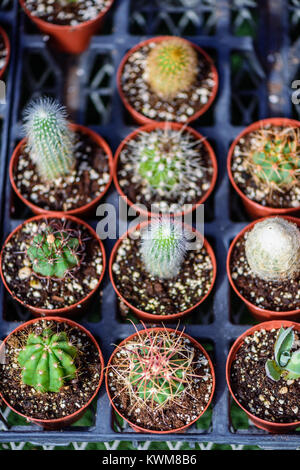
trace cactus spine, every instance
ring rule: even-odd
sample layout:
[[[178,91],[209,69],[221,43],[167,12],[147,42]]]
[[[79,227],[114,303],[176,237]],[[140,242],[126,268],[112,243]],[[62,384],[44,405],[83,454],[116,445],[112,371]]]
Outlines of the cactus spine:
[[[54,182],[57,178],[66,176],[71,172],[75,164],[74,149],[74,134],[70,131],[66,117],[66,110],[56,101],[49,98],[42,98],[29,104],[25,112],[24,127],[28,140],[28,144],[30,157],[34,163],[40,176],[44,181],[49,183]]]
[[[195,80],[197,75],[197,54],[194,48],[186,41],[175,36],[174,38],[166,39],[155,45],[148,55],[145,68],[146,74],[146,78],[152,90],[161,97],[166,100],[174,98],[179,93],[188,90]]]
[[[37,391],[41,393],[50,392],[58,393],[66,381],[76,378],[76,367],[74,364],[74,359],[77,353],[77,349],[69,342],[65,332],[55,333],[50,329],[45,329],[41,335],[29,334],[26,345],[19,354],[18,361],[22,369],[22,382],[33,387]]]
[[[252,272],[261,279],[268,281],[279,281],[293,278],[299,273],[300,263],[300,235],[298,227],[294,224],[280,217],[275,217],[256,223],[253,228],[248,234],[245,242],[246,257]]]
[[[286,380],[300,379],[300,350],[291,351],[295,343],[295,334],[292,327],[285,329],[281,327],[278,333],[274,348],[274,360],[268,360],[266,363],[266,372],[268,377],[277,382],[282,377]]]

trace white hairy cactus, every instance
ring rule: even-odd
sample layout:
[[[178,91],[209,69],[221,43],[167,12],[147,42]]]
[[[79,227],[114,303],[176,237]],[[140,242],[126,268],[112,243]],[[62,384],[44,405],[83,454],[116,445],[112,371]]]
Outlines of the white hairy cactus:
[[[299,271],[300,265],[300,235],[298,226],[280,217],[275,217],[256,223],[252,230],[248,234],[245,246],[247,260],[252,271],[256,275],[261,279],[268,281],[277,281],[290,279],[296,276]]]
[[[49,98],[41,98],[30,103],[26,109],[24,115],[24,128],[28,141],[29,153],[30,157],[35,164],[41,178],[46,182],[51,182],[70,173],[73,168],[75,163],[74,150],[74,135],[69,129],[66,117],[66,110],[56,101]]]

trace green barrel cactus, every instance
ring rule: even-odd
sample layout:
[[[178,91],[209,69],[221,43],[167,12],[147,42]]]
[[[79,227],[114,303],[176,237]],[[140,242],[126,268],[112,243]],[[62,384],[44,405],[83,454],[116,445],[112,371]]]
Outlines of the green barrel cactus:
[[[41,335],[37,335],[32,333],[28,335],[26,344],[19,354],[18,361],[22,369],[22,382],[27,385],[31,386],[37,391],[41,393],[51,392],[58,393],[66,382],[75,378],[77,372],[74,360],[78,350],[70,343],[65,332],[55,333],[50,329],[45,329]]]
[[[29,104],[25,112],[24,129],[28,140],[29,154],[31,159],[36,166],[38,172],[43,181],[50,183],[61,177],[70,174],[75,165],[74,146],[74,137],[73,133],[69,128],[66,118],[66,110],[56,101],[49,98],[42,98]]]
[[[282,376],[286,380],[300,379],[300,350],[292,350],[295,340],[295,334],[292,327],[285,329],[281,326],[274,347],[274,359],[266,361],[266,372],[268,377],[275,381],[279,381]]]

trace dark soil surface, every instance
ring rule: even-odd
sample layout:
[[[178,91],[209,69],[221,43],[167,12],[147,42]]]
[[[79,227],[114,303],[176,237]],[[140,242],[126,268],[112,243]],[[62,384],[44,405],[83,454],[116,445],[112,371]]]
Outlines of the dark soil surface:
[[[238,351],[231,368],[231,385],[234,394],[243,407],[256,416],[267,421],[282,423],[287,423],[300,421],[300,379],[294,380],[286,380],[282,378],[277,382],[267,377],[265,369],[265,364],[268,359],[273,359],[274,351],[274,344],[279,330],[274,330],[270,331],[260,330],[249,336],[248,336]],[[299,344],[299,337],[297,337],[298,342]]]

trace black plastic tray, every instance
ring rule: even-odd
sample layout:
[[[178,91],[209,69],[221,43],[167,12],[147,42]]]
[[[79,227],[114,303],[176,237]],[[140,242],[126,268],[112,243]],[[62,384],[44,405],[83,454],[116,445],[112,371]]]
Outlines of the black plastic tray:
[[[252,14],[255,39],[249,36],[239,37],[239,24],[243,14],[242,7],[235,9],[231,0],[197,0],[191,8],[192,0],[116,0],[101,34],[94,37],[88,50],[78,58],[70,58],[51,51],[46,41],[18,8],[15,0],[9,9],[0,12],[0,23],[8,27],[13,51],[7,81],[8,85],[7,104],[0,109],[3,119],[0,176],[2,203],[1,227],[3,240],[18,224],[32,215],[13,195],[9,182],[7,165],[15,144],[22,136],[20,119],[22,110],[31,97],[46,94],[57,97],[66,104],[72,117],[76,122],[87,125],[101,134],[115,150],[122,139],[136,126],[122,106],[116,87],[116,70],[125,52],[140,41],[157,34],[175,34],[184,36],[207,50],[215,59],[220,79],[220,89],[212,109],[192,125],[209,139],[217,152],[219,175],[216,189],[205,206],[205,234],[212,244],[217,257],[218,273],[215,288],[207,301],[180,326],[185,325],[187,333],[209,345],[215,367],[217,386],[212,405],[212,419],[208,429],[199,429],[194,425],[184,434],[157,435],[136,433],[127,427],[119,432],[114,431],[112,411],[103,385],[97,400],[93,426],[85,427],[73,427],[57,432],[44,431],[35,425],[14,426],[0,432],[0,442],[29,441],[40,444],[64,444],[69,442],[146,441],[166,441],[208,442],[255,445],[265,448],[296,448],[300,446],[300,432],[283,435],[271,435],[252,426],[244,430],[235,429],[231,419],[231,403],[225,380],[225,362],[231,344],[253,321],[242,304],[231,291],[226,275],[225,265],[226,255],[230,241],[244,227],[248,220],[237,197],[231,189],[226,172],[226,155],[231,142],[244,126],[258,119],[273,116],[297,116],[297,107],[291,104],[291,80],[296,78],[299,61],[297,51],[300,41],[292,22],[300,8],[284,0],[258,0],[259,7],[248,7]],[[102,301],[95,300],[94,305],[97,320],[87,317],[80,320],[98,339],[106,361],[113,350],[113,344],[133,333],[133,326],[123,321],[119,313],[116,296],[106,274],[102,287]],[[14,303],[0,285],[0,340],[21,322],[30,318],[30,314]],[[119,200],[116,191],[112,186],[105,200],[117,205]],[[114,242],[109,240],[105,245],[108,258]],[[92,220],[91,224],[95,227],[98,220]]]

